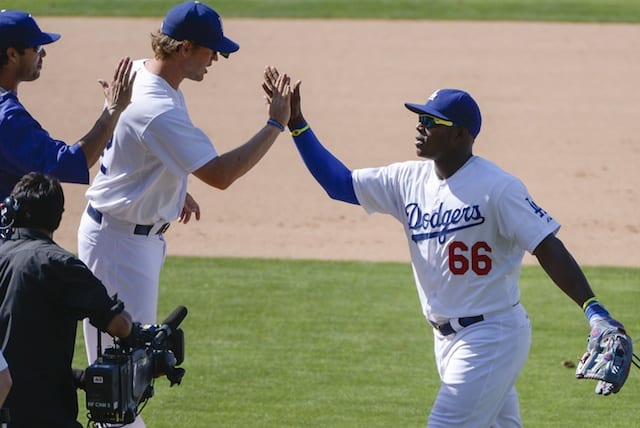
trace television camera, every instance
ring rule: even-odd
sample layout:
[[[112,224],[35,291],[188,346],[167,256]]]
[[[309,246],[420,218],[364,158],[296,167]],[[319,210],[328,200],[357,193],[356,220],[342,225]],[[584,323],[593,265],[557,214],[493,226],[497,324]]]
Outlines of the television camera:
[[[165,375],[170,382],[170,386],[180,383],[185,373],[185,369],[177,367],[184,361],[184,332],[178,327],[188,313],[184,306],[179,306],[160,324],[147,325],[133,324],[131,335],[125,339],[114,339],[114,346],[107,348],[102,353],[100,340],[101,334],[98,334],[98,358],[85,371],[84,377],[87,409],[89,421],[96,423],[127,424],[133,422],[154,393],[153,385],[155,378]]]

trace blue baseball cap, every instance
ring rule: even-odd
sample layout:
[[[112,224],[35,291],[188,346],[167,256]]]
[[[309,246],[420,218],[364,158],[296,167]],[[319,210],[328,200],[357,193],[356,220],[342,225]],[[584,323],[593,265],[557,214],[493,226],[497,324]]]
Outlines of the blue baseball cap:
[[[236,52],[239,48],[239,44],[224,36],[222,20],[217,12],[208,6],[198,1],[189,1],[178,5],[169,10],[162,23],[161,32],[166,35],[176,40],[189,40],[213,50],[222,53],[229,53]]]
[[[61,35],[56,33],[42,32],[31,14],[22,11],[12,10],[3,10],[0,10],[0,47],[6,48],[9,47],[26,47],[43,45],[52,43],[60,39]]]
[[[480,131],[482,119],[479,107],[475,100],[465,91],[457,89],[438,89],[428,98],[425,104],[405,103],[405,107],[411,111],[418,114],[427,114],[442,119],[452,121],[454,125],[466,128],[471,135],[476,138]]]

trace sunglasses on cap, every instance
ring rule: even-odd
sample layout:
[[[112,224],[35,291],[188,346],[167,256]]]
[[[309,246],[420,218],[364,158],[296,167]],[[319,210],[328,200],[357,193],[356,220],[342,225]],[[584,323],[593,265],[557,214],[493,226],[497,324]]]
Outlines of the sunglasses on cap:
[[[437,125],[441,125],[449,127],[454,127],[454,122],[438,118],[430,115],[424,114],[419,114],[419,121],[425,129],[430,129]]]

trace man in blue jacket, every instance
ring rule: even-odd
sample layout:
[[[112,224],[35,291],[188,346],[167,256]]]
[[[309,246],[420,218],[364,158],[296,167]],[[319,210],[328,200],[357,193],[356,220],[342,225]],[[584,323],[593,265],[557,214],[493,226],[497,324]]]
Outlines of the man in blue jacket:
[[[106,100],[105,107],[93,127],[73,145],[54,139],[28,112],[18,99],[18,87],[20,83],[38,80],[46,53],[44,46],[59,40],[61,34],[42,32],[33,17],[27,12],[3,9],[0,13],[0,201],[9,195],[13,187],[24,174],[34,171],[50,174],[65,182],[89,184],[89,169],[99,158],[111,136],[120,113],[130,104],[132,84],[136,74],[131,75],[131,60],[125,57],[119,61],[111,86],[105,81],[100,81]]]

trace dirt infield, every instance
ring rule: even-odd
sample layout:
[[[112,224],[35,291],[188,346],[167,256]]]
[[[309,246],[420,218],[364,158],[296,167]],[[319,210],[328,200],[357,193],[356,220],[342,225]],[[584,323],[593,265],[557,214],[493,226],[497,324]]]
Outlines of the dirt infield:
[[[524,180],[539,205],[549,211],[563,226],[559,235],[583,265],[639,266],[640,222],[639,209],[640,111],[638,80],[640,73],[640,25],[559,24],[466,22],[225,20],[225,33],[242,45],[238,53],[213,65],[203,83],[186,82],[182,85],[193,121],[211,137],[220,153],[248,139],[267,119],[260,86],[263,67],[270,63],[303,81],[303,105],[308,119],[325,145],[351,168],[380,165],[415,158],[414,139],[416,118],[403,107],[404,101],[421,102],[438,87],[460,87],[472,93],[479,103],[485,119],[474,152],[490,159]],[[212,189],[192,178],[189,191],[199,201],[204,215],[199,223],[173,224],[167,234],[169,254],[182,255],[408,261],[408,252],[400,224],[388,216],[367,216],[361,208],[330,200],[303,167],[289,136],[283,134],[261,164],[226,191]],[[20,85],[19,94],[24,104],[53,136],[72,143],[91,126],[101,107],[101,92],[96,79],[110,77],[119,56],[149,57],[149,34],[159,26],[159,19],[48,18],[38,18],[43,30],[63,33],[63,39],[48,47],[40,80]],[[77,226],[83,209],[86,186],[65,185],[67,199],[66,214],[55,240],[75,252]]]

